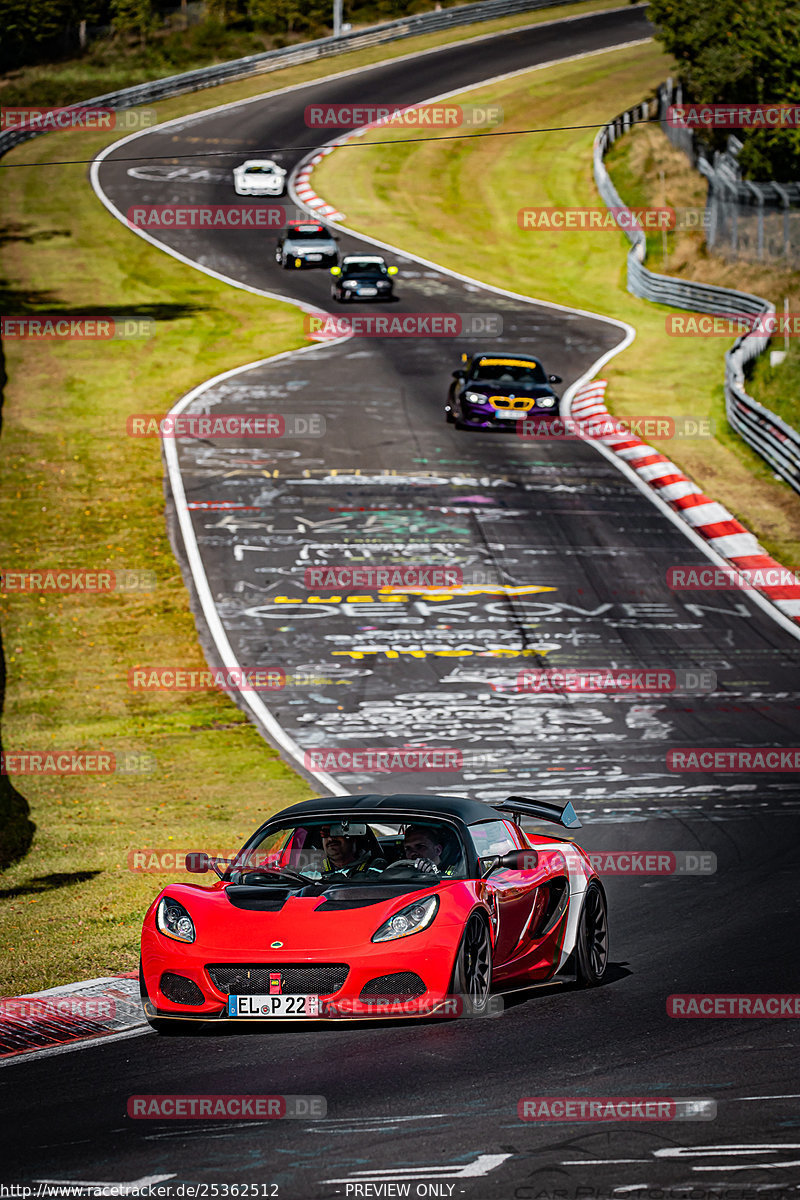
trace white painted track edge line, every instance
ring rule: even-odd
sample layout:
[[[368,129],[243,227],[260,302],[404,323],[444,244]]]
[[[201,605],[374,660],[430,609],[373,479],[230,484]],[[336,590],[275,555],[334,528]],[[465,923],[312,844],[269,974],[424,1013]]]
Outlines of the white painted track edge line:
[[[162,446],[184,546],[202,611],[217,652],[225,666],[235,672],[242,670],[222,626],[203,565],[186,502],[185,492],[177,462],[175,439],[163,439]],[[108,211],[128,229],[175,259],[216,279],[248,292],[282,302],[308,313],[320,311],[303,302],[245,284],[196,262],[153,237],[144,230],[131,226],[122,213],[104,192],[99,180],[99,167],[113,148],[145,131],[138,131],[107,147],[92,161],[90,172],[91,186]],[[312,778],[334,795],[346,794],[347,790],[327,773],[310,770],[305,764],[303,750],[285,731],[257,694],[249,694],[239,689],[231,689],[237,693],[256,719],[306,776]],[[324,352],[325,348],[349,340],[349,336],[322,345],[314,344],[283,352],[221,373],[195,387],[177,401],[170,411],[170,415],[177,415],[195,398],[216,383],[248,370],[286,356],[306,352]]]
[[[164,438],[163,448],[179,523],[193,579],[208,628],[223,664],[229,671],[240,672],[242,668],[230,644],[215,603],[204,567],[187,502],[178,460],[176,438]],[[335,795],[346,795],[348,790],[326,772],[314,771],[305,765],[304,752],[300,746],[283,728],[257,693],[253,693],[236,688],[236,692],[278,745],[300,766],[306,775],[310,775]],[[170,415],[178,415],[195,399],[218,383],[259,366],[301,353],[318,351],[322,348],[316,345],[280,353],[247,365],[234,368],[205,381],[182,397],[170,411]],[[338,339],[326,345],[339,345],[343,339]]]

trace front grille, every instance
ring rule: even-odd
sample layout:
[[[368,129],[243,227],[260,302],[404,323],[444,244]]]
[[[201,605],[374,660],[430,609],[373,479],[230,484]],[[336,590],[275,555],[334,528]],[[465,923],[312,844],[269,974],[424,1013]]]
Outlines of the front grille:
[[[504,409],[530,410],[534,406],[535,400],[530,398],[518,398],[495,396],[491,396],[489,400],[490,405],[497,410]]]
[[[205,1003],[205,997],[199,987],[192,980],[177,974],[167,972],[161,975],[159,987],[163,995],[169,1000],[178,1004],[197,1006]]]
[[[365,1003],[376,1003],[383,1000],[399,1000],[411,998],[421,995],[426,991],[426,987],[422,979],[414,972],[407,971],[373,978],[363,988],[359,999]]]
[[[231,965],[219,964],[206,965],[206,970],[214,985],[224,994],[254,995],[270,993],[270,974],[281,973],[281,994],[296,994],[329,995],[339,990],[344,984],[349,971],[348,964],[310,964],[294,965],[278,963],[274,964]]]

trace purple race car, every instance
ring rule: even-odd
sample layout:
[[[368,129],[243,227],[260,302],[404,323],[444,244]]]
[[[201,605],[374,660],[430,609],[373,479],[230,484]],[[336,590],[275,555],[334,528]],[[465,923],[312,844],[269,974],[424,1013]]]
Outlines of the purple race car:
[[[559,399],[550,384],[562,382],[559,375],[547,375],[538,359],[524,354],[506,356],[495,353],[462,356],[465,366],[454,372],[445,408],[446,420],[460,428],[487,429],[515,428],[515,423],[521,419],[550,421],[559,415]]]

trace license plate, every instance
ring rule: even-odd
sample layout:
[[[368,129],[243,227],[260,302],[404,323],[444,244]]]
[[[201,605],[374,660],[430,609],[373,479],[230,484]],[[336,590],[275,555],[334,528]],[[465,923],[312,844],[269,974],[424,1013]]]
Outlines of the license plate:
[[[373,296],[377,295],[377,289],[375,288],[363,287],[358,290],[358,294],[365,296]]]
[[[496,417],[502,419],[507,419],[516,420],[524,418],[529,414],[524,410],[496,410]]]
[[[228,1016],[253,1019],[296,1017],[314,1018],[320,1016],[320,999],[318,995],[228,995]]]
[[[307,261],[320,261],[323,255],[316,253],[311,253],[306,255]]]

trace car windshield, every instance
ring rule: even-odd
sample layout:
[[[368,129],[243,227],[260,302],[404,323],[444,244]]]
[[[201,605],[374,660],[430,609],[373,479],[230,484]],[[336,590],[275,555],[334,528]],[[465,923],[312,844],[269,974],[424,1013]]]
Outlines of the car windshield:
[[[497,359],[483,359],[475,366],[471,378],[476,381],[485,382],[510,383],[526,386],[547,383],[547,377],[541,365],[533,360],[529,361]]]
[[[449,879],[466,878],[466,859],[464,847],[454,825],[426,817],[410,822],[360,814],[307,818],[300,822],[269,826],[241,852],[226,873],[226,882],[266,886],[277,885],[301,888],[309,884],[324,888],[337,884],[364,886],[398,885],[401,889],[413,890]]]
[[[370,278],[377,278],[387,274],[387,270],[384,264],[368,262],[345,263],[342,269],[342,274],[346,276],[351,275],[357,275]]]
[[[289,228],[286,236],[292,240],[303,240],[329,238],[328,235],[322,227],[314,225],[308,225]]]
[[[275,168],[271,165],[254,165],[246,168],[246,173],[259,173],[271,174],[275,173]]]

